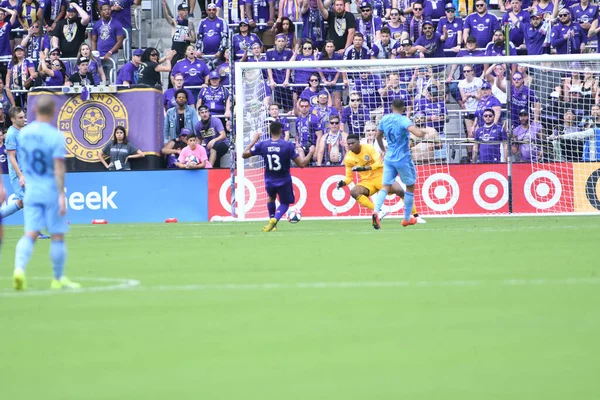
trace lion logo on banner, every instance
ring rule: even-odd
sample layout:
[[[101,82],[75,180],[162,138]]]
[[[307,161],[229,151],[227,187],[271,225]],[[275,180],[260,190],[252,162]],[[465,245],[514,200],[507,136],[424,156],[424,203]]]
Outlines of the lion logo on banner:
[[[115,127],[120,125],[128,129],[128,112],[123,102],[114,95],[99,93],[91,95],[90,99],[84,101],[78,96],[71,96],[60,108],[57,120],[58,129],[65,135],[67,148],[70,154],[80,160],[87,162],[98,162],[96,154],[106,143],[110,141]]]

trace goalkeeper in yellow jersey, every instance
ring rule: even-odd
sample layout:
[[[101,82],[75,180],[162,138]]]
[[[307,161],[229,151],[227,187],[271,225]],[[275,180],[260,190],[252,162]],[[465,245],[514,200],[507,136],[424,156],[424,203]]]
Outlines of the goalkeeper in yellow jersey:
[[[337,187],[338,189],[349,184],[353,181],[355,172],[358,172],[360,180],[350,191],[351,195],[361,205],[371,210],[374,210],[374,203],[368,198],[380,190],[383,185],[383,165],[380,159],[380,155],[372,145],[366,144],[360,144],[359,136],[355,134],[350,134],[347,138],[347,146],[349,150],[344,159],[344,163],[346,168],[346,178],[338,182]],[[404,200],[404,191],[397,181],[391,185],[391,190],[387,193],[395,194]],[[412,213],[417,219],[417,223],[426,223],[425,220],[419,217],[413,205]],[[383,212],[379,215],[379,219],[383,219],[387,213]]]

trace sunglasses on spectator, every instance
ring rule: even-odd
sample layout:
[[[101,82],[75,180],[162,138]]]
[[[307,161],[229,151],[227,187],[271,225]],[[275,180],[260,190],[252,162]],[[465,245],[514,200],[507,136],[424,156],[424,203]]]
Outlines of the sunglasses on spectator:
[[[422,8],[413,8],[413,11],[421,11],[424,9]]]
[[[329,121],[330,125],[338,125],[341,123],[338,121],[330,121],[330,123]]]
[[[57,52],[53,52],[53,53],[50,54],[54,56],[58,56],[61,54]]]
[[[513,77],[513,80],[516,81],[521,81],[524,79],[520,77]]]
[[[469,73],[473,72],[473,70],[463,70],[464,73]]]
[[[483,116],[484,118],[488,118],[488,117],[490,118],[495,116],[492,114],[484,114]]]
[[[485,7],[485,4],[476,4],[476,7],[479,7],[477,8],[481,7]]]
[[[399,16],[399,13],[390,13],[390,16]]]
[[[361,100],[357,98],[352,98],[351,97],[350,102],[358,102]]]
[[[424,27],[423,29],[424,31],[429,30],[433,30],[433,27]]]
[[[571,14],[560,14],[559,17],[566,17],[570,15]]]
[[[159,54],[154,52],[149,55],[151,56],[159,56]]]
[[[313,79],[315,78],[308,80],[311,82],[318,82],[318,79]]]
[[[455,9],[446,9],[446,12],[453,13],[457,12],[456,11]]]
[[[51,65],[54,67],[60,67],[61,65],[57,63]]]
[[[303,47],[303,50],[312,50],[312,47]]]
[[[307,104],[303,105],[300,105],[300,108],[309,108],[309,105],[305,105]]]

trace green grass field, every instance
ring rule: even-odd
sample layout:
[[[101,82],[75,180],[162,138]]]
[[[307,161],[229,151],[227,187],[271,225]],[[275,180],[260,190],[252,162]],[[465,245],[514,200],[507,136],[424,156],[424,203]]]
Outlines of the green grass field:
[[[5,227],[0,278],[0,398],[21,400],[108,399],[336,399],[600,399],[600,264],[599,259],[600,217],[537,217],[533,218],[430,219],[427,224],[403,229],[397,220],[384,220],[382,231],[373,231],[368,220],[281,222],[278,233],[264,234],[259,231],[264,223],[74,226],[68,236],[67,274],[74,280],[80,279],[87,289],[80,293],[48,293],[51,269],[48,259],[48,241],[39,241],[28,270],[28,292],[13,293],[10,280],[16,242],[21,234],[21,227]]]

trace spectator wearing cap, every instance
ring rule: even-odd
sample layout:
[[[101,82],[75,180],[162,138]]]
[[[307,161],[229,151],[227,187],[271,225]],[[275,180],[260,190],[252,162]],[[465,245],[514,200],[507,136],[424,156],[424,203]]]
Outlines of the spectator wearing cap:
[[[82,57],[77,60],[77,72],[69,76],[65,84],[66,86],[70,86],[73,84],[78,83],[83,86],[96,85],[93,75],[89,70],[90,59]]]
[[[188,105],[188,95],[186,89],[180,89],[175,92],[176,107],[173,107],[167,110],[165,117],[163,134],[165,143],[179,136],[179,133],[183,127],[193,131],[198,121],[197,112],[193,106]]]
[[[574,4],[570,6],[572,17],[575,22],[579,23],[584,32],[586,39],[592,24],[592,22],[598,20],[598,6],[594,4],[590,4],[590,0],[579,0],[579,2]]]
[[[302,0],[302,6],[301,10],[303,31],[302,32],[302,37],[311,39],[314,45],[319,48],[322,48],[326,37],[325,32],[325,21],[323,16],[319,10],[317,1]]]
[[[405,14],[397,8],[392,8],[390,11],[389,18],[386,22],[386,26],[389,28],[391,37],[394,40],[399,43],[402,39],[402,33],[404,32],[405,24],[400,17]]]
[[[424,54],[418,49],[414,47],[412,42],[409,38],[405,38],[398,42],[397,41],[396,48],[392,49],[393,58],[399,59],[414,58],[424,58]],[[410,80],[410,76],[413,76],[411,72],[408,77],[408,80]]]
[[[534,121],[535,123],[539,123],[540,119],[540,110],[541,106],[538,98],[535,94],[533,90],[524,84],[524,75],[520,72],[516,72],[512,74],[511,103],[510,102],[511,110],[511,126],[514,127],[519,125],[519,114],[521,110],[527,110],[528,112],[533,109]]]
[[[199,144],[199,138],[194,133],[190,133],[187,137],[187,146],[182,149],[175,165],[177,168],[186,169],[205,169],[212,168],[207,156],[205,148]]]
[[[500,124],[494,122],[495,116],[494,110],[490,108],[485,108],[482,113],[483,125],[476,130],[474,137],[475,142],[473,149],[472,162],[489,163],[496,163],[505,162],[508,154],[507,135],[505,131]]]
[[[511,33],[516,30],[520,31],[523,38],[523,45],[526,49],[526,53],[529,55],[541,55],[550,51],[550,47],[545,45],[546,36],[551,27],[549,19],[542,22],[542,18],[539,12],[534,9],[529,16],[529,20],[522,20],[512,13],[506,14],[508,15],[513,26]]]
[[[583,30],[580,25],[576,22],[571,21],[571,10],[564,8],[558,12],[559,22],[552,28],[551,39],[551,44],[555,49],[557,54],[579,54],[585,51],[585,36]]]
[[[519,50],[519,54],[527,54],[523,31],[518,26],[514,21],[524,22],[529,23],[530,17],[530,13],[522,9],[523,4],[521,0],[510,0],[511,9],[502,16],[502,26],[508,23],[510,28],[509,33],[509,41]]]
[[[492,93],[492,88],[489,82],[484,81],[481,88],[481,92],[477,106],[475,110],[475,118],[473,126],[475,130],[470,134],[473,134],[476,129],[484,125],[483,114],[485,109],[492,109],[494,114],[493,122],[497,125],[500,121],[502,111],[501,110],[502,107],[500,102]]]
[[[102,84],[106,84],[107,80],[102,67],[102,61],[97,56],[92,53],[90,45],[86,42],[81,44],[78,52],[76,60],[78,60],[83,57],[89,59],[88,71],[93,75],[94,82]]]
[[[194,98],[192,92],[188,89],[184,89],[184,77],[182,73],[177,73],[173,78],[173,87],[166,90],[163,94],[163,104],[165,112],[169,109],[177,105],[176,101],[175,94],[178,90],[182,89],[186,91],[188,100],[187,104],[194,107]]]
[[[413,44],[417,39],[423,35],[423,24],[425,21],[423,14],[424,8],[423,1],[417,1],[412,4],[412,9],[413,13],[407,17],[404,26],[402,36],[403,39],[409,38]]]
[[[41,22],[37,21],[32,23],[28,30],[28,33],[23,38],[20,44],[25,50],[27,58],[31,59],[37,67],[37,62],[39,58],[40,51],[45,51],[50,49],[50,39],[48,34],[44,33],[42,37],[40,43],[40,36],[43,34],[40,30],[40,23]]]
[[[39,70],[42,81],[42,86],[64,86],[66,77],[62,71],[63,66],[62,62],[58,59],[52,60],[47,60],[47,55],[45,51],[40,54]]]
[[[380,40],[376,41],[371,47],[371,58],[376,59],[388,59],[392,58],[392,50],[397,46],[397,41],[391,38],[391,33],[389,27],[385,26],[381,30],[381,36]]]
[[[366,60],[371,58],[371,52],[369,47],[365,43],[363,34],[360,32],[356,32],[354,36],[353,43],[347,48],[345,50],[343,54],[343,60]]]
[[[148,85],[152,87],[160,87],[162,90],[162,85],[161,72],[165,72],[169,73],[171,70],[171,66],[170,61],[177,53],[173,50],[168,51],[165,57],[161,58],[157,48],[149,47],[142,53],[141,61],[138,67],[138,83]]]
[[[329,126],[329,121],[330,117],[334,115],[339,116],[339,112],[335,107],[331,106],[331,102],[329,94],[325,89],[321,89],[318,94],[317,99],[317,103],[311,106],[310,112],[319,118],[321,125],[324,130],[327,130]]]
[[[436,85],[430,85],[427,89],[424,96],[423,96],[414,102],[414,108],[415,112],[423,112],[426,117],[426,125],[435,129],[440,135],[444,135],[445,129],[445,122],[447,114],[443,93]]]
[[[290,49],[294,49],[297,43],[297,40],[295,32],[295,27],[291,19],[287,17],[283,17],[278,19],[272,30],[275,36],[281,34],[285,35],[286,39],[286,48]],[[295,1],[291,0],[289,1]]]
[[[275,103],[271,103],[268,108],[269,118],[267,118],[267,122],[274,122],[276,121],[281,123],[283,127],[282,129],[284,134],[284,139],[289,142],[290,136],[290,123],[288,119],[284,116],[280,116],[280,106]]]
[[[116,80],[116,84],[119,85],[129,86],[138,83],[139,76],[138,72],[142,61],[142,57],[145,51],[141,49],[134,49],[131,61],[124,64],[119,71]]]
[[[441,58],[445,57],[444,48],[444,43],[448,37],[448,31],[446,27],[442,27],[443,34],[434,31],[433,21],[425,20],[422,27],[424,34],[418,38],[415,44],[415,49],[420,51],[424,56],[426,58]],[[444,70],[445,66],[434,66],[433,71],[434,73],[438,73]]]
[[[267,70],[268,84],[273,92],[274,102],[281,104],[286,111],[293,110],[294,96],[289,86],[291,71],[290,69],[270,69]],[[281,62],[291,60],[294,55],[291,50],[285,48],[286,40],[284,35],[278,35],[275,39],[275,47],[266,51],[266,61],[271,62]]]
[[[66,18],[57,21],[56,26],[51,33],[52,36],[51,41],[53,48],[60,48],[64,57],[69,58],[77,57],[78,50],[85,40],[86,34],[86,28],[90,21],[90,17],[77,3],[73,2],[69,6],[66,11]]]
[[[317,0],[317,5],[321,14],[328,24],[328,31],[327,38],[333,40],[336,49],[340,54],[344,53],[345,49],[349,47],[353,42],[354,35],[356,31],[356,20],[353,14],[346,11],[344,0],[334,0],[333,7],[333,11],[328,11],[324,5],[322,0]]]
[[[496,16],[487,11],[487,5],[485,0],[476,0],[475,2],[476,12],[467,16],[464,21],[463,38],[468,38],[471,34],[476,38],[477,46],[483,48],[487,46],[488,43],[492,41],[494,32],[501,28],[500,22]]]
[[[125,128],[122,126],[117,126],[114,130],[112,141],[107,143],[102,149],[97,151],[97,157],[108,170],[113,171],[126,171],[131,170],[131,166],[129,160],[139,158],[145,157],[145,154],[139,149],[129,142]],[[109,157],[110,163],[106,163],[105,157]]]
[[[275,10],[276,12],[275,0],[245,0],[245,14],[250,27],[254,29],[255,28],[262,34],[267,30],[273,27],[275,19]]]
[[[202,54],[213,55],[218,59],[228,46],[229,31],[227,22],[223,19],[217,17],[217,8],[216,4],[211,2],[207,6],[207,17],[200,22],[197,37],[196,48]]]
[[[73,71],[70,63],[69,62],[65,63],[59,58],[63,55],[62,54],[61,50],[57,47],[53,47],[55,48],[50,49],[49,56],[49,60],[53,62],[53,61],[58,60],[63,66],[62,71],[64,76],[66,77],[70,75]]]
[[[238,33],[233,36],[232,40],[233,44],[233,48],[235,55],[234,59],[236,60],[240,59],[243,55],[249,51],[253,43],[258,43],[263,47],[262,41],[260,39],[256,34],[250,33],[248,20],[245,19],[240,21],[238,29]]]
[[[346,131],[349,134],[355,134],[363,137],[363,127],[370,119],[370,115],[369,110],[362,102],[361,94],[358,92],[350,92],[349,99],[349,105],[342,110],[341,121],[343,125],[342,130]]]
[[[110,3],[106,2],[101,4],[101,19],[95,23],[92,29],[92,36],[91,43],[93,51],[99,51],[105,75],[110,77],[110,70],[116,67],[119,58],[118,54],[119,50],[122,46],[124,38],[123,28],[121,24],[112,18],[112,11]]]
[[[376,41],[381,40],[382,19],[373,15],[373,10],[371,2],[366,0],[363,0],[360,5],[360,10],[361,12],[360,17],[357,21],[356,33],[361,33],[364,38],[364,44],[370,49]]]
[[[212,114],[222,116],[225,118],[230,118],[231,114],[230,106],[231,104],[231,96],[229,90],[224,87],[220,82],[221,78],[217,71],[212,71],[209,75],[209,85],[201,89],[198,96],[196,106],[198,108],[203,105],[207,107]]]
[[[323,131],[324,133],[319,142],[316,151],[317,155],[316,166],[327,166],[342,165],[347,150],[346,141],[348,134],[341,129],[340,117],[337,115],[331,115],[327,121],[327,127],[325,127]]]
[[[6,86],[13,91],[17,90],[30,89],[38,75],[33,61],[25,57],[25,51],[23,47],[19,45],[16,45],[14,50],[14,54],[10,63],[9,61],[6,79]],[[15,99],[17,105],[23,107],[26,100],[26,94],[21,93],[17,93]]]
[[[204,61],[197,58],[194,45],[189,45],[186,50],[185,57],[177,62],[171,72],[171,78],[172,80],[176,73],[182,73],[184,76],[184,86],[191,90],[196,99],[201,87],[207,84],[208,77],[210,70]]]
[[[12,55],[12,49],[10,37],[17,21],[17,15],[16,10],[5,7],[0,7],[0,56],[4,56],[4,57]],[[6,70],[4,66],[2,71],[2,75],[5,75]]]
[[[460,51],[463,40],[462,36],[463,30],[463,20],[456,16],[456,9],[453,3],[450,2],[445,5],[445,16],[441,17],[438,22],[436,32],[439,34],[443,35],[445,27],[447,34],[447,38],[444,42],[445,57],[454,57]]]
[[[168,168],[179,168],[175,165],[181,152],[187,145],[187,138],[191,133],[190,129],[184,128],[180,130],[179,136],[169,141],[165,144],[161,150],[161,154],[165,155],[165,160]]]
[[[195,126],[195,132],[198,137],[201,146],[205,147],[207,151],[209,160],[211,165],[216,168],[221,168],[220,160],[228,151],[230,143],[226,136],[225,128],[221,120],[215,116],[211,116],[211,112],[206,105],[203,105],[198,108],[199,120]]]
[[[185,58],[186,48],[190,45],[196,43],[196,37],[195,28],[193,22],[188,19],[189,9],[187,3],[185,2],[180,3],[177,7],[177,18],[173,17],[167,4],[166,0],[162,0],[162,5],[163,13],[168,24],[172,26],[173,28],[172,42],[171,49],[177,52],[176,56],[171,61],[172,69],[178,60]]]
[[[536,162],[541,155],[541,148],[539,145],[542,139],[542,126],[537,122],[530,124],[528,109],[522,109],[518,111],[519,125],[515,127],[512,131],[514,137],[514,141],[511,150],[511,152],[516,162]]]
[[[370,2],[372,9],[372,14],[373,16],[381,19],[385,19],[389,20],[393,2],[390,0],[371,0]],[[363,3],[361,0],[355,0],[358,6]]]

